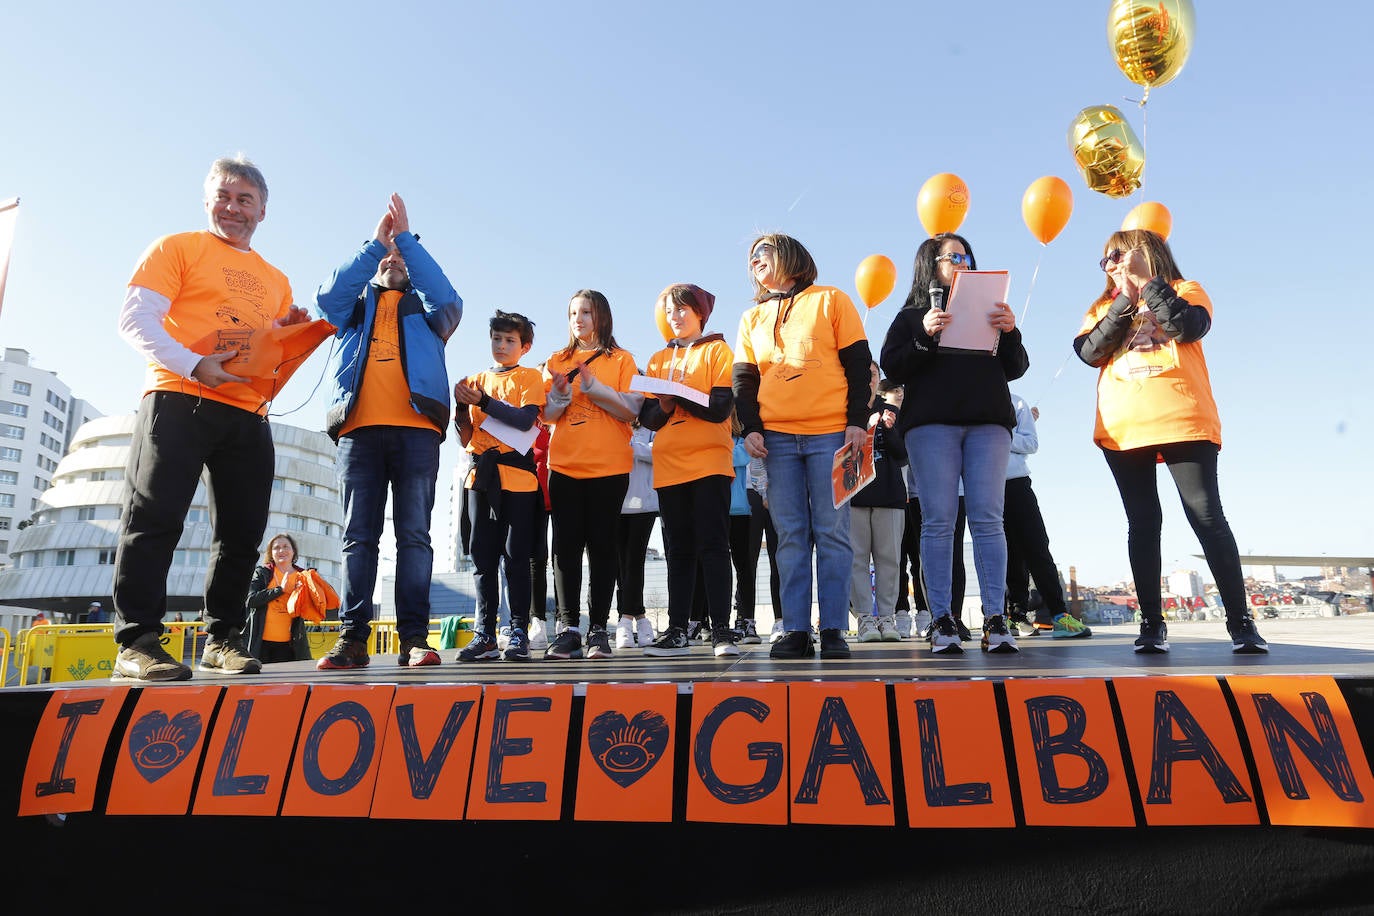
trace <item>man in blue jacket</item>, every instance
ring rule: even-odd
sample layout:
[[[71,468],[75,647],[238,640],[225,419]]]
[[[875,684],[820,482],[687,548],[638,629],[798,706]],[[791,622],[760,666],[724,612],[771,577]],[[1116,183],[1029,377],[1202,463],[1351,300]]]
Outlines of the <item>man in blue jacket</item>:
[[[430,611],[429,592],[433,561],[429,530],[439,464],[439,451],[450,413],[450,392],[444,357],[445,344],[461,320],[463,303],[438,265],[410,231],[404,202],[394,193],[372,239],[319,289],[315,300],[322,315],[339,328],[333,390],[326,430],[338,444],[337,458],[344,499],[344,579],[340,612],[341,632],[334,648],[316,664],[320,670],[367,667],[379,545],[389,489],[396,543],[395,602],[401,666],[439,665],[440,657],[427,640]]]

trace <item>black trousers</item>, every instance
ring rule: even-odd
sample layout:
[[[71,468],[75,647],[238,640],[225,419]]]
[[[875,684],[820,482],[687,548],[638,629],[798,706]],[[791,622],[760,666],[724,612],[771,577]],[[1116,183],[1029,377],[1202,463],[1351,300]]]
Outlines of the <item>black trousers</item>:
[[[582,559],[586,556],[588,568],[588,613],[590,625],[606,627],[616,584],[618,563],[616,540],[621,508],[628,486],[629,474],[591,478],[575,478],[550,470],[549,479],[554,562],[554,579],[559,618],[566,626],[580,626],[582,587]]]
[[[496,518],[492,518],[490,502],[485,491],[471,489],[466,492],[466,505],[471,526],[470,554],[473,560],[479,632],[495,637],[498,627],[500,596],[500,575],[504,569],[511,627],[527,631],[529,625],[532,504],[540,498],[538,491],[524,492],[503,491],[500,495],[500,508]]]
[[[1219,494],[1217,466],[1219,447],[1208,441],[1194,441],[1122,451],[1102,450],[1119,490],[1128,523],[1128,553],[1142,618],[1162,620],[1161,554],[1162,514],[1157,485],[1157,456],[1163,457],[1181,498],[1185,515],[1198,538],[1230,621],[1249,615],[1237,545],[1223,511]]]
[[[1029,608],[1029,582],[1033,579],[1044,603],[1045,614],[1050,617],[1068,611],[1055,562],[1050,551],[1047,532],[1030,477],[1017,477],[1006,480],[1004,507],[1004,528],[1008,549],[1007,582],[1007,603]]]
[[[532,506],[531,516],[530,603],[529,617],[531,621],[536,618],[543,619],[547,618],[549,551],[549,515],[542,492],[537,494]]]
[[[730,478],[722,475],[712,475],[681,484],[656,489],[659,496],[660,518],[664,527],[669,598],[669,625],[685,629],[692,615],[693,599],[699,585],[703,587],[706,612],[713,628],[729,626],[731,579],[728,533]]]
[[[126,474],[127,487],[115,560],[113,591],[116,641],[125,647],[144,633],[161,633],[167,598],[167,577],[202,471],[208,471],[208,494],[212,539],[204,596],[206,629],[212,638],[220,639],[243,629],[246,613],[245,598],[266,527],[274,469],[274,448],[270,428],[263,417],[236,407],[175,392],[156,392],[145,395],[138,409]]]
[[[658,512],[653,512],[621,514],[617,538],[619,573],[617,582],[616,601],[618,617],[639,617],[646,613],[644,598],[646,553]]]

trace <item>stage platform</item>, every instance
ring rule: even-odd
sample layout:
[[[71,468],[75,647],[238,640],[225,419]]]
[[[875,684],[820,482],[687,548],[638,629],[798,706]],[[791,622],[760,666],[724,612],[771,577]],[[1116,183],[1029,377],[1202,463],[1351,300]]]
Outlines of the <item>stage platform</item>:
[[[0,689],[0,799],[25,863],[6,900],[61,908],[121,900],[131,861],[123,846],[154,862],[169,904],[226,913],[279,902],[297,912],[338,913],[394,904],[507,906],[584,905],[607,912],[1160,913],[1374,912],[1374,615],[1261,621],[1270,655],[1234,656],[1221,623],[1171,623],[1168,655],[1134,654],[1135,626],[1100,627],[1086,640],[1022,637],[1020,653],[934,656],[924,642],[854,644],[851,660],[770,661],[767,641],[718,660],[704,644],[682,659],[652,659],[626,649],[605,660],[464,663],[407,669],[380,655],[363,671],[319,672],[308,661],[267,666],[261,675],[228,677],[198,672],[189,683],[127,686],[103,680]],[[170,889],[176,875],[216,875],[206,851],[222,849],[226,874]]]

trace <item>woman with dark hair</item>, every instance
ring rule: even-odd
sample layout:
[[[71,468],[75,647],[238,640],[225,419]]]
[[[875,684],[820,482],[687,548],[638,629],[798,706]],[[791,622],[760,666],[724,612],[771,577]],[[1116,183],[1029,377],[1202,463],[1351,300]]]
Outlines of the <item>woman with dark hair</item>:
[[[848,627],[849,585],[852,556],[849,504],[834,507],[831,477],[835,453],[843,447],[860,450],[866,437],[871,355],[860,316],[848,296],[838,288],[816,285],[817,268],[809,253],[797,240],[783,234],[760,235],[750,247],[748,261],[757,304],[743,315],[734,352],[733,386],[746,449],[752,457],[765,459],[769,485],[768,505],[778,536],[777,557],[785,634],[771,645],[770,657],[784,659],[811,657],[812,553],[814,545],[822,658],[849,658],[851,652],[843,635]]]
[[[1023,376],[1029,364],[1012,309],[1004,302],[995,303],[984,320],[1001,334],[994,352],[942,348],[939,337],[952,318],[945,308],[957,271],[977,269],[971,248],[963,237],[944,232],[924,241],[916,252],[913,283],[903,307],[888,330],[881,354],[881,367],[888,378],[905,386],[905,396],[898,420],[917,487],[922,515],[920,557],[932,621],[931,646],[934,653],[962,652],[959,629],[952,612],[952,573],[955,529],[962,482],[984,617],[982,647],[985,652],[1017,652],[1017,646],[1004,617],[1006,546],[1003,527],[1004,481],[1015,418],[1007,382]],[[938,290],[939,301],[931,300],[931,289]]]
[[[1220,503],[1217,467],[1221,443],[1220,422],[1201,343],[1212,324],[1212,303],[1198,282],[1184,279],[1163,236],[1144,230],[1117,231],[1109,237],[1099,266],[1106,274],[1105,289],[1089,309],[1073,348],[1084,363],[1099,368],[1094,437],[1116,482],[1128,521],[1128,552],[1142,618],[1136,652],[1159,653],[1169,650],[1160,586],[1162,515],[1157,486],[1156,464],[1166,463],[1181,498],[1185,514],[1200,542],[1224,605],[1234,653],[1263,653],[1269,651],[1249,612],[1237,545]]]
[[[264,552],[262,564],[254,570],[246,600],[249,653],[264,663],[309,660],[311,656],[303,619],[288,612],[288,601],[291,594],[305,584],[300,574],[305,570],[297,564],[298,548],[290,534],[280,533],[271,538]]]
[[[545,659],[583,658],[583,635],[581,631],[582,561],[587,558],[589,583],[586,658],[609,658],[612,654],[607,625],[618,574],[617,529],[633,463],[631,423],[636,417],[643,398],[626,392],[636,372],[635,358],[615,342],[609,301],[601,292],[583,289],[573,295],[569,304],[569,343],[547,359],[543,372],[548,390],[544,416],[551,429],[548,458],[556,601],[562,629],[545,652]]]

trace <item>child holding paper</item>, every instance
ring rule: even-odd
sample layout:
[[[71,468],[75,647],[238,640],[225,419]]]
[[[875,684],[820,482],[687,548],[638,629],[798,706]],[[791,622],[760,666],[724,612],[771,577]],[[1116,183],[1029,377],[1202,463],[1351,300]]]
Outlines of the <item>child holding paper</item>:
[[[478,626],[475,636],[457,655],[458,662],[501,658],[496,639],[499,603],[499,576],[503,565],[512,626],[504,657],[509,661],[527,661],[530,655],[528,635],[531,583],[532,525],[540,490],[531,448],[546,395],[540,371],[518,365],[533,343],[533,323],[523,315],[497,311],[488,326],[495,366],[455,384],[455,425],[461,442],[472,454],[472,468],[465,482],[467,513],[471,525],[470,546],[477,597]]]
[[[686,631],[697,584],[704,585],[706,610],[711,623],[713,652],[717,656],[738,655],[734,632],[730,629],[731,567],[728,536],[733,445],[730,424],[734,400],[731,388],[732,350],[720,334],[704,334],[704,326],[713,309],[715,296],[692,284],[674,284],[663,291],[657,301],[674,336],[667,347],[650,358],[645,375],[682,384],[707,396],[706,406],[684,397],[663,394],[646,399],[639,415],[643,426],[656,430],[653,473],[667,557],[670,626],[644,653],[659,658],[686,655],[690,649]]]

